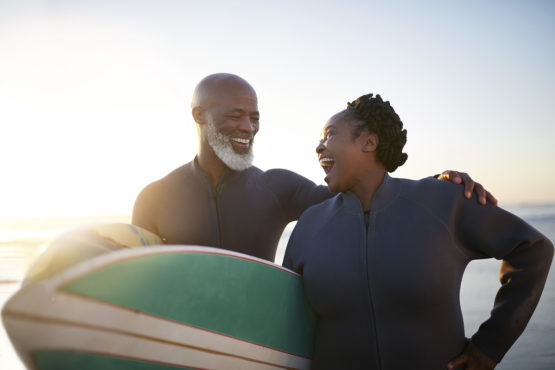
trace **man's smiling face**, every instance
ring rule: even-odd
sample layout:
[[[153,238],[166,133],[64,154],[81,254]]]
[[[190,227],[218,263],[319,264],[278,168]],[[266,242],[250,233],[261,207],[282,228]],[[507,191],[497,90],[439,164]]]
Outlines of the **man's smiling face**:
[[[256,93],[251,87],[236,84],[219,92],[217,99],[213,99],[211,105],[203,110],[206,126],[205,134],[207,142],[221,161],[233,170],[244,170],[251,165],[253,157],[252,147],[254,138],[259,128],[259,116]]]

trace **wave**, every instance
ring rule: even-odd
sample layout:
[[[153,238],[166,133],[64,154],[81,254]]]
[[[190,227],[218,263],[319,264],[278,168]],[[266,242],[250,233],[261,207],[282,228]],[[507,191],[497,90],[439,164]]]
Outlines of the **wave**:
[[[525,220],[530,221],[555,221],[555,203],[526,203],[522,204],[512,204],[502,208],[504,208]]]

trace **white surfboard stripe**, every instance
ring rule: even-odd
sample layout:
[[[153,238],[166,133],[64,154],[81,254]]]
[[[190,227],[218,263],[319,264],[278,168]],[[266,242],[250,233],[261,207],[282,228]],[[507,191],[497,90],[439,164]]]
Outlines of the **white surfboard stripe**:
[[[201,349],[207,352],[213,352],[230,357],[236,357],[248,359],[255,363],[266,363],[281,367],[277,364],[284,364],[288,367],[302,369],[310,367],[310,360],[235,338],[153,316],[140,312],[71,294],[61,291],[52,291],[55,287],[46,283],[32,284],[25,287],[18,293],[18,299],[10,301],[4,308],[4,323],[7,327],[12,324],[12,320],[40,322],[44,325],[77,326],[98,330],[116,331],[127,335],[161,343],[171,344],[175,351],[175,346]],[[13,333],[18,333],[17,342],[30,343],[27,334],[11,328],[6,328]],[[42,308],[36,311],[37,305]],[[62,330],[56,326],[56,331]],[[35,335],[30,331],[28,335]]]
[[[296,368],[292,367],[275,366],[265,363],[214,352],[200,351],[198,349],[174,345],[170,343],[150,340],[113,331],[100,330],[84,327],[60,325],[56,323],[47,323],[12,317],[9,322],[10,329],[25,336],[30,350],[49,350],[72,351],[119,357],[124,358],[183,367],[189,367],[203,369],[273,369]],[[23,354],[22,359],[28,368],[36,368],[30,356]],[[53,337],[52,332],[57,332]],[[198,353],[203,352],[201,357]]]

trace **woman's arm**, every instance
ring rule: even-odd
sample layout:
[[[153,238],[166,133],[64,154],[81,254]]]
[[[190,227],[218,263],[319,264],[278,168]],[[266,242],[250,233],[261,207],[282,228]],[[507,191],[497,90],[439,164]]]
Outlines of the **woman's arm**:
[[[498,207],[489,205],[482,207],[463,199],[459,199],[452,220],[456,240],[475,258],[485,258],[492,257],[502,260],[500,275],[501,286],[496,296],[490,318],[484,322],[472,337],[472,344],[495,362],[499,362],[525,328],[541,296],[553,256],[553,245],[545,236],[518,217]]]

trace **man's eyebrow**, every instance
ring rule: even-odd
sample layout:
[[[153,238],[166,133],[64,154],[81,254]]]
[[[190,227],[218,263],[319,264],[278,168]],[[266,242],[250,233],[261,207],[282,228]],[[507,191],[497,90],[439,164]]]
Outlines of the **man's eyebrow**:
[[[227,114],[239,113],[240,114],[244,114],[248,113],[243,109],[239,108],[232,108]],[[255,111],[250,114],[253,115],[260,116],[260,115],[259,111]]]

